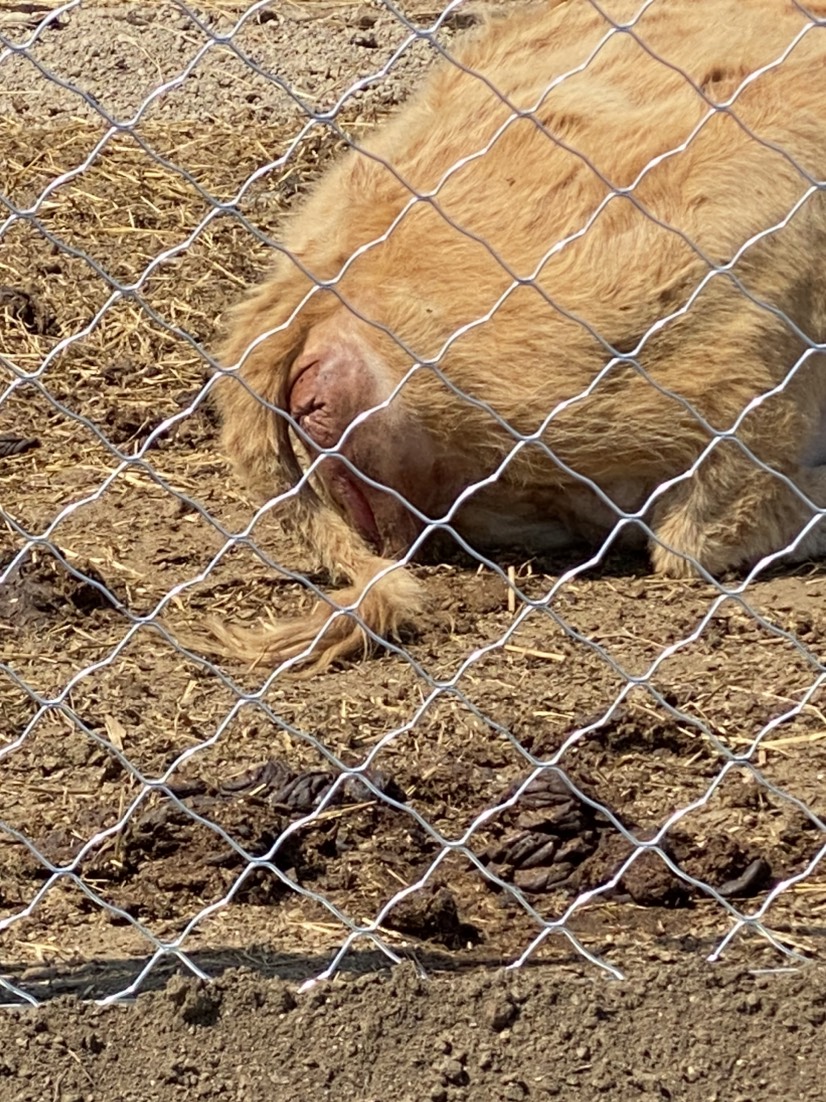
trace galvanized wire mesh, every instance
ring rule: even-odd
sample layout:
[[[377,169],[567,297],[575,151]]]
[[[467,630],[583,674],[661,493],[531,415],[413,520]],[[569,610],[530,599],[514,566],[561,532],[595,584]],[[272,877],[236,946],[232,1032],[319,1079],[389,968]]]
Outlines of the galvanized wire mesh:
[[[618,976],[612,945],[619,929],[633,946],[638,901],[657,907],[698,905],[673,936],[695,935],[715,959],[744,931],[795,959],[817,950],[807,938],[826,842],[818,792],[822,730],[817,568],[802,576],[796,598],[765,576],[791,549],[780,548],[737,577],[645,588],[635,567],[589,581],[625,527],[649,528],[650,505],[692,477],[722,441],[735,441],[757,466],[767,467],[737,436],[742,423],[825,348],[786,319],[806,346],[779,386],[758,394],[724,434],[693,411],[711,440],[690,468],[661,484],[638,510],[619,510],[597,483],[571,470],[618,518],[607,541],[565,567],[521,571],[475,549],[453,526],[454,514],[419,520],[448,530],[467,558],[448,583],[470,600],[482,574],[502,604],[472,635],[453,635],[444,660],[426,642],[375,639],[384,655],[308,683],[288,679],[292,660],[251,670],[207,657],[174,626],[211,610],[238,611],[247,584],[261,597],[295,581],[324,601],[327,584],[294,559],[269,519],[295,488],[256,509],[227,484],[208,410],[209,393],[223,369],[212,355],[213,314],[251,280],[277,242],[282,219],[336,150],[391,108],[436,55],[458,65],[449,46],[465,17],[457,1],[436,12],[404,11],[386,0],[366,10],[284,12],[271,3],[90,9],[63,5],[10,5],[0,26],[9,154],[0,199],[2,313],[3,551],[0,784],[7,791],[0,826],[8,873],[0,894],[1,984],[8,1002],[36,1002],[65,971],[109,999],[131,994],[169,962],[208,977],[219,953],[253,944],[302,958],[307,976],[330,975],[364,946],[395,961],[412,951],[424,959],[433,939],[459,954],[496,939],[501,958],[517,965],[559,943]],[[712,279],[729,278],[753,306],[772,312],[741,280],[736,265],[760,242],[783,230],[825,183],[800,166],[801,196],[780,221],[759,229],[722,265],[685,237],[708,271],[677,311],[666,312],[622,354],[609,345],[592,390],[620,363],[637,364],[648,341],[693,306]],[[603,776],[623,769],[616,728],[632,707],[631,733],[653,715],[681,773],[662,798],[646,809],[644,791],[622,801]],[[265,37],[280,27],[277,48],[305,33],[311,51],[326,38],[368,53],[359,70],[304,64],[304,87],[292,63],[266,54]],[[748,655],[734,685],[754,706],[723,720],[700,696],[728,693],[726,662],[678,666],[700,648],[726,648],[739,630]],[[565,247],[586,236],[617,192],[606,178],[607,196],[584,225],[548,246],[534,273],[520,275],[496,257],[513,282],[485,315],[454,332],[431,366]],[[605,682],[588,709],[555,707],[573,656]],[[730,111],[745,88],[785,62],[806,35],[824,35],[823,19],[802,7],[799,32],[764,67],[748,73],[722,108]],[[627,652],[628,602],[638,596],[667,624],[660,639]],[[575,601],[595,601],[599,586],[619,595],[613,633],[582,621]],[[450,812],[451,790],[428,782],[454,767],[479,781],[479,799]],[[605,18],[605,39],[576,69],[555,75],[545,94],[586,68],[612,35],[629,34],[658,0],[646,0],[626,26]],[[101,34],[127,51],[97,73],[90,52],[69,47]],[[529,444],[562,463],[539,437],[561,410],[548,409],[536,434],[520,435],[491,481]],[[681,146],[660,154],[623,193],[631,201],[646,174],[687,148],[720,105],[709,102],[707,114]],[[503,765],[463,758],[470,729],[501,751]],[[338,875],[337,863],[381,837],[390,814],[384,853]],[[596,781],[584,779],[576,755],[603,739]],[[629,882],[645,868],[668,880],[668,890],[635,893]],[[229,870],[221,879],[175,880],[189,863]],[[730,835],[715,877],[699,858]],[[605,838],[615,847],[596,872],[580,875]],[[519,695],[548,739],[526,737]],[[139,82],[119,88],[118,72],[134,73],[134,57],[146,58]],[[745,812],[726,803],[731,784],[749,789]],[[170,882],[163,906],[148,903],[156,876]],[[174,33],[177,55],[153,58],[153,46]],[[490,151],[464,152],[439,183]],[[824,509],[811,501],[811,518],[795,544],[815,530]],[[171,723],[162,745],[143,714]],[[391,848],[403,836],[413,842],[398,868]],[[610,909],[610,928],[588,924],[601,905]],[[211,267],[208,282],[185,267],[192,258]],[[111,371],[118,388],[108,406],[100,397]],[[681,627],[670,627],[668,608],[682,600]],[[410,918],[409,908],[426,895],[430,910]],[[89,959],[109,979],[89,981]],[[768,650],[784,658],[757,669]],[[237,118],[242,89],[251,114]],[[413,562],[421,537],[399,561]],[[126,558],[111,548],[118,530]]]

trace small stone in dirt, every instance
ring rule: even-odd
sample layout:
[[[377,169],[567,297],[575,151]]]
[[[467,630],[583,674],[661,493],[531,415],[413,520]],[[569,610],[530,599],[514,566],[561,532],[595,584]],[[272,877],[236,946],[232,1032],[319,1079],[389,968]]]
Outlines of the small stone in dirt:
[[[508,995],[494,995],[485,1007],[485,1016],[488,1024],[493,1031],[499,1032],[511,1026],[518,1014],[518,1008]]]
[[[444,1082],[454,1086],[467,1086],[469,1082],[469,1076],[462,1063],[458,1060],[449,1056],[443,1061],[439,1070]]]
[[[519,1102],[528,1096],[529,1092],[525,1083],[520,1080],[515,1080],[507,1085],[503,1093],[503,1098],[510,1102]]]

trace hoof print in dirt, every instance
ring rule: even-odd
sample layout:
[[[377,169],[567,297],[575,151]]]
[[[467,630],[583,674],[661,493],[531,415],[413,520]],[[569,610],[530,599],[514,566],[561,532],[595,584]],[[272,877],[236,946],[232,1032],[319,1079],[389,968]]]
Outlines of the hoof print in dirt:
[[[599,845],[600,825],[595,811],[576,796],[557,772],[547,772],[532,780],[521,793],[516,803],[497,817],[498,837],[481,853],[481,859],[498,878],[530,893],[541,893],[568,886],[575,887],[574,876],[580,866],[595,853]],[[523,782],[516,782],[506,791],[498,803],[512,799]]]
[[[0,458],[7,458],[24,454],[40,447],[40,440],[36,438],[26,438],[10,434],[0,434]]]
[[[19,289],[7,286],[0,286],[0,314],[4,314],[18,322],[29,332],[36,335],[51,334],[55,332],[55,320],[44,312],[36,301],[29,293]]]
[[[471,924],[462,922],[455,896],[448,888],[427,885],[400,901],[384,919],[384,926],[423,941],[431,941],[452,949],[462,949],[481,942],[481,932]]]

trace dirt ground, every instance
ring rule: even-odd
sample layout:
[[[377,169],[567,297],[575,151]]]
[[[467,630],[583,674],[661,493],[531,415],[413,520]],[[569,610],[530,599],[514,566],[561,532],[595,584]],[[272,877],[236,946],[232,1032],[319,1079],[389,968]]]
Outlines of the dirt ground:
[[[784,1098],[814,1101],[822,1097],[822,1039],[826,997],[823,968],[813,966],[803,974],[756,976],[726,967],[712,970],[706,965],[672,965],[622,983],[578,974],[577,969],[527,969],[510,973],[477,972],[423,979],[409,962],[391,972],[339,978],[297,996],[293,985],[244,971],[230,974],[205,987],[193,980],[173,979],[163,991],[145,994],[132,1006],[97,1007],[64,997],[51,1002],[46,1013],[13,1012],[0,1020],[0,1098],[22,1102],[53,1098],[73,1102],[217,1099],[229,1101],[331,1099],[340,1102],[507,1102],[559,1098],[597,1100],[679,1099],[688,1102],[760,1102]]]
[[[231,30],[244,4],[85,4],[36,29],[40,6],[0,3],[0,35],[28,52],[0,50],[0,568],[0,1002],[45,1006],[0,1017],[0,1100],[124,1098],[168,1097],[286,1098],[433,1099],[775,1097],[799,1076],[801,1098],[814,1096],[826,983],[816,962],[823,937],[826,734],[822,688],[825,569],[815,564],[727,587],[650,579],[645,561],[612,554],[585,571],[576,556],[481,563],[458,554],[415,567],[435,600],[427,628],[397,648],[304,682],[183,651],[170,634],[215,613],[239,621],[308,607],[312,599],[291,572],[325,583],[264,514],[247,541],[228,543],[256,513],[226,472],[205,390],[218,316],[262,270],[283,218],[342,145],[396,106],[435,51],[421,39],[393,59],[410,32],[379,3],[259,4],[228,45],[213,45],[204,28]],[[439,6],[410,0],[402,8],[413,25],[431,26]],[[333,128],[306,118],[348,94]],[[98,1009],[80,1000],[139,994],[135,1005]],[[437,34],[444,45],[473,14],[460,11]],[[340,964],[336,977],[298,995],[299,985]],[[567,575],[546,609],[527,606]],[[525,960],[524,969],[503,975],[495,966]],[[202,989],[191,973],[221,977]]]

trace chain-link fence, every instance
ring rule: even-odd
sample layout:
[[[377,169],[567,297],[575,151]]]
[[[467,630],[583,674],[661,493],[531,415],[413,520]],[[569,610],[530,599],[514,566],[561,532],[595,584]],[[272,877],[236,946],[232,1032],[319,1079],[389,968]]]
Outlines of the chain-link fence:
[[[481,10],[460,4],[203,3],[72,3],[0,4],[2,165],[0,240],[2,571],[0,575],[0,979],[6,1003],[34,1003],[54,990],[123,998],[174,967],[205,977],[234,962],[328,976],[354,957],[485,963],[584,958],[618,976],[649,952],[678,945],[709,957],[739,952],[753,968],[816,954],[824,888],[822,653],[821,501],[826,203],[825,11],[820,4],[564,0],[523,13],[507,3],[484,30]],[[219,316],[274,263],[265,292],[227,322],[219,368]],[[331,647],[334,661],[302,679],[295,670]],[[224,451],[237,460],[257,496],[230,477]],[[401,106],[435,65],[425,98]],[[223,444],[212,392],[226,415]]]

